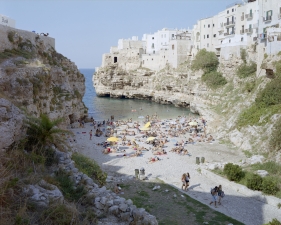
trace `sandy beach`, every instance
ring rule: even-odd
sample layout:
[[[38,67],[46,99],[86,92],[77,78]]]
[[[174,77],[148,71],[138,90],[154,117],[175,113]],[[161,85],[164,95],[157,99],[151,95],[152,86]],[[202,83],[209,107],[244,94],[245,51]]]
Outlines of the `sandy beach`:
[[[246,187],[229,181],[207,170],[212,164],[222,165],[229,162],[238,163],[246,159],[243,153],[219,143],[215,136],[211,142],[199,142],[197,138],[193,138],[193,143],[187,141],[192,137],[193,133],[187,132],[176,137],[168,135],[168,131],[177,131],[180,124],[181,129],[190,127],[188,119],[182,118],[167,120],[160,120],[151,123],[151,126],[148,132],[154,131],[158,134],[166,134],[168,142],[164,144],[163,148],[168,154],[156,155],[161,160],[153,162],[149,162],[150,158],[156,156],[152,154],[153,145],[146,142],[145,131],[139,133],[138,129],[134,128],[127,129],[128,132],[135,132],[135,135],[126,135],[126,140],[135,141],[139,148],[146,148],[140,156],[131,156],[136,153],[132,145],[122,145],[121,139],[125,136],[121,133],[127,128],[136,125],[135,121],[115,127],[117,133],[113,133],[119,140],[117,145],[109,146],[116,149],[119,148],[120,152],[105,154],[102,152],[105,148],[98,144],[106,141],[108,137],[102,136],[98,137],[94,135],[96,130],[92,123],[86,123],[83,128],[70,129],[75,135],[71,140],[70,144],[79,152],[90,158],[94,159],[102,168],[105,172],[119,174],[123,176],[135,176],[135,169],[144,168],[147,179],[142,182],[149,182],[149,180],[157,178],[162,180],[166,183],[181,189],[181,174],[189,172],[191,177],[189,190],[183,192],[204,204],[209,205],[211,198],[210,189],[221,184],[226,195],[222,200],[222,204],[215,208],[213,204],[210,207],[248,225],[258,225],[270,221],[274,218],[281,220],[281,213],[277,206],[266,202],[260,192],[247,189]],[[170,151],[183,141],[184,144],[183,148],[187,150],[188,154],[179,154]],[[104,125],[99,128],[104,132],[109,131],[113,126]],[[196,164],[196,157],[205,158],[205,163]],[[147,122],[140,122],[140,127],[143,127]],[[93,134],[91,141],[89,131],[92,130]],[[156,140],[162,140],[157,134]],[[211,135],[207,133],[207,138]],[[197,121],[200,126],[200,120]],[[197,133],[202,134],[203,132]]]

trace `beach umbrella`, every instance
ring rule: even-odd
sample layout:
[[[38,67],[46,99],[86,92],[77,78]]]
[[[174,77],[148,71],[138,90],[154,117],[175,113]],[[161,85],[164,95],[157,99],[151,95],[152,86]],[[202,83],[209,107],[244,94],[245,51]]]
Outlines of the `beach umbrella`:
[[[149,137],[149,139],[148,137],[146,141],[151,141],[155,139],[155,137]]]
[[[119,139],[115,137],[111,137],[106,140],[112,142],[117,142]]]
[[[144,116],[140,116],[137,118],[142,119],[144,118]]]
[[[150,124],[152,123],[148,122],[143,126],[147,128],[150,126],[152,125]]]
[[[143,127],[141,128],[140,129],[140,130],[145,131],[149,130],[151,129],[147,127]]]
[[[189,122],[189,125],[192,126],[197,126],[199,124],[197,122],[193,121],[194,122]]]

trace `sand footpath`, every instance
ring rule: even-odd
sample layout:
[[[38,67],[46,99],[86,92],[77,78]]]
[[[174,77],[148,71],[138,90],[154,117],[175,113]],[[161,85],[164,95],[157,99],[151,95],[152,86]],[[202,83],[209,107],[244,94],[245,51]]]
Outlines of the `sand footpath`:
[[[212,163],[225,163],[230,162],[237,163],[247,158],[243,154],[225,145],[221,144],[216,140],[211,143],[201,142],[197,142],[194,144],[186,144],[185,147],[189,153],[188,155],[180,155],[169,151],[174,148],[177,141],[188,140],[190,134],[183,135],[179,137],[168,137],[169,141],[164,148],[168,154],[158,156],[161,160],[151,163],[149,162],[149,158],[154,156],[151,151],[143,151],[142,156],[136,157],[128,157],[135,152],[131,146],[122,146],[120,141],[119,143],[120,149],[127,151],[125,152],[105,154],[102,153],[103,147],[96,144],[106,141],[106,137],[103,136],[99,137],[93,136],[91,141],[89,134],[90,130],[96,131],[91,123],[86,123],[84,128],[70,129],[74,133],[76,142],[70,142],[77,151],[94,160],[101,166],[103,170],[129,176],[135,176],[135,169],[144,168],[148,180],[154,178],[158,178],[162,180],[166,183],[181,189],[181,174],[189,172],[191,176],[189,190],[184,193],[208,206],[211,199],[210,189],[215,186],[221,184],[226,195],[222,200],[222,204],[216,208],[212,205],[212,208],[248,225],[259,225],[271,221],[274,217],[281,221],[281,209],[278,209],[274,202],[280,200],[273,197],[271,197],[273,204],[266,204],[267,199],[259,192],[250,190],[243,186],[229,181],[206,170]],[[141,136],[136,129],[128,129],[136,132],[136,136],[125,136],[131,140],[135,139],[139,145],[148,149],[153,146],[145,142],[146,138],[138,138]],[[161,124],[160,130],[164,132],[167,128],[165,123],[171,122],[163,120],[158,124]],[[205,163],[196,164],[196,157],[205,157]],[[127,127],[123,125],[117,128],[117,136],[121,137],[120,133]],[[128,124],[132,126],[133,122]],[[106,125],[102,128],[106,129]]]

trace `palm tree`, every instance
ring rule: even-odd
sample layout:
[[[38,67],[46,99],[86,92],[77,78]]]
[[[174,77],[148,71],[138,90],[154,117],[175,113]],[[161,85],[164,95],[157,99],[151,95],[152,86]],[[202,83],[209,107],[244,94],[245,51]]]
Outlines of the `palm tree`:
[[[27,128],[26,135],[27,133],[26,144],[25,146],[27,151],[31,151],[37,155],[46,156],[50,156],[50,151],[54,153],[54,150],[52,150],[52,145],[63,151],[67,145],[65,141],[65,134],[72,134],[69,131],[58,128],[58,125],[64,120],[61,118],[51,120],[47,115],[43,114],[38,118],[32,117],[28,117],[25,123]]]

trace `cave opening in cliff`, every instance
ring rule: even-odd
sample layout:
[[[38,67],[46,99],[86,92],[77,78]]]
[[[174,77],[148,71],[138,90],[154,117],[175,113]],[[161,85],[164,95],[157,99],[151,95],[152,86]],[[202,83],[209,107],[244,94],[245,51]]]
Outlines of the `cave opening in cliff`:
[[[125,99],[126,97],[123,95],[120,96],[121,99]]]
[[[117,63],[117,57],[114,57],[114,63]]]

